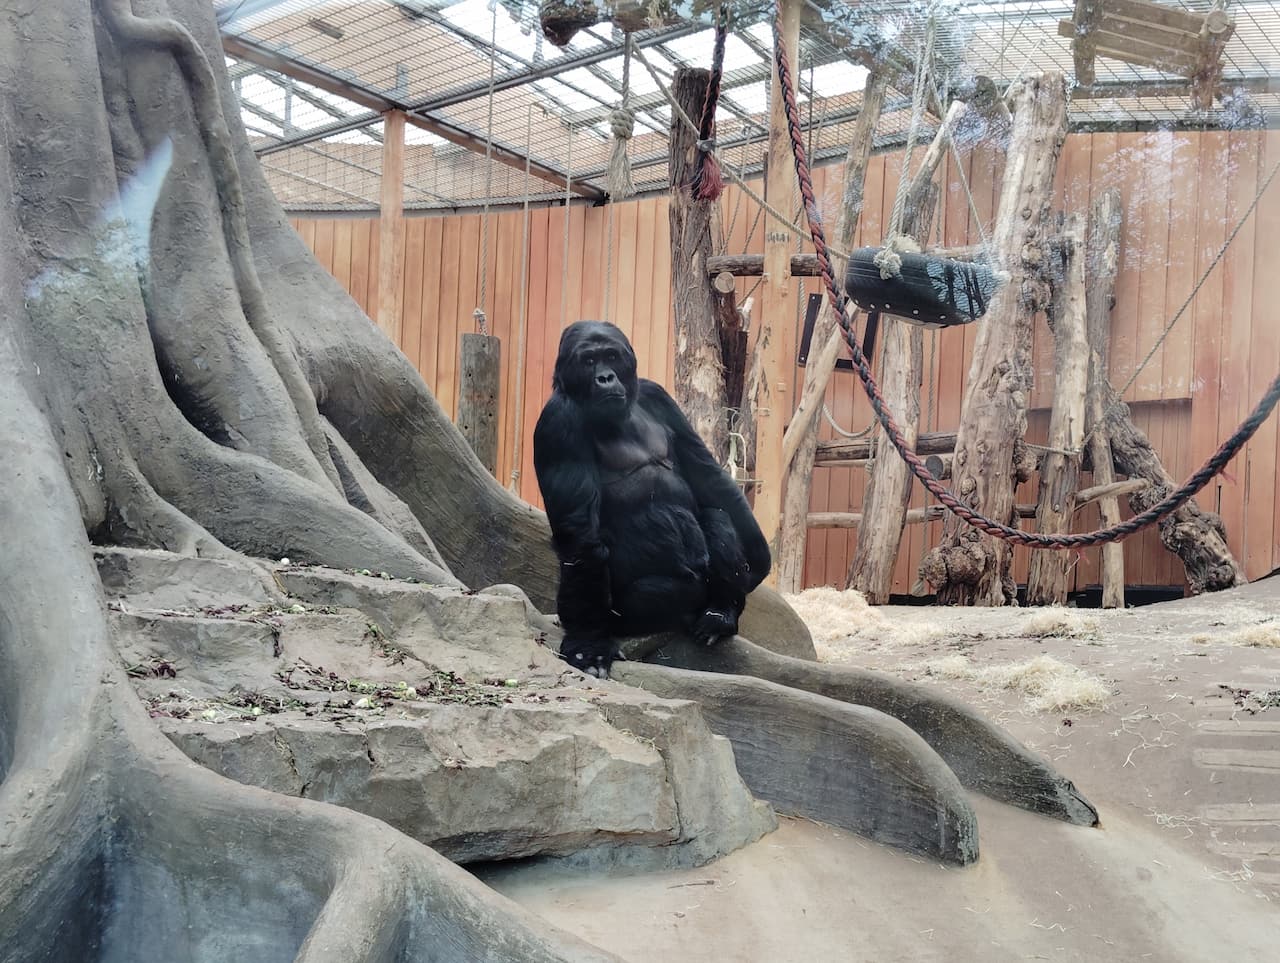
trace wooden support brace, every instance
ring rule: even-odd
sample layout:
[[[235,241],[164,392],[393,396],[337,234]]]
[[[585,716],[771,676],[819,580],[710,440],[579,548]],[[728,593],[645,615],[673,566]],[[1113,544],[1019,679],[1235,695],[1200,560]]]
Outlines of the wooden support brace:
[[[404,152],[406,116],[403,111],[393,110],[384,114],[384,131],[379,220],[380,243],[377,325],[398,348],[402,345],[403,279],[405,233],[403,211]]]
[[[814,512],[807,515],[807,524],[809,528],[826,528],[849,529],[859,528],[865,515],[861,512]],[[916,524],[941,520],[948,515],[947,509],[939,505],[933,505],[926,508],[915,508],[907,510],[904,514],[904,524]],[[1034,518],[1036,513],[1036,505],[1017,505],[1016,511],[1019,518]]]
[[[1077,511],[1096,501],[1104,499],[1113,499],[1143,491],[1151,486],[1150,481],[1144,478],[1132,478],[1093,486],[1076,492],[1073,499],[1074,506],[1073,510]]]

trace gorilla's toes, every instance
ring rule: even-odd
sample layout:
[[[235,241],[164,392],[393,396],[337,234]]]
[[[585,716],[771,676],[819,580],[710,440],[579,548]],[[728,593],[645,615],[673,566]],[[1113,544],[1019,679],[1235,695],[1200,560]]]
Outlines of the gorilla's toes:
[[[725,638],[736,634],[738,626],[736,618],[732,612],[714,609],[708,609],[699,618],[695,624],[692,634],[697,644],[711,645]]]
[[[572,666],[596,678],[608,679],[610,665],[616,656],[612,640],[588,640],[565,638],[560,647],[560,656]]]

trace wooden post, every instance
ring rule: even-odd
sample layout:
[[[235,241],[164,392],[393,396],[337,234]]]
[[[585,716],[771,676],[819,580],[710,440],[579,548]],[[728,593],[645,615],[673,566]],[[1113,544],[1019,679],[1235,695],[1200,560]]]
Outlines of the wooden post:
[[[1025,74],[1012,90],[1013,120],[1006,167],[991,243],[1001,266],[1011,277],[996,293],[986,316],[978,324],[973,358],[967,377],[953,468],[953,489],[964,503],[1001,522],[1014,522],[1014,489],[1026,469],[1019,459],[1032,380],[1031,337],[1034,314],[1047,303],[1042,267],[1045,217],[1052,197],[1057,160],[1066,133],[1066,81],[1059,70]],[[950,516],[941,545],[925,555],[919,574],[937,588],[940,603],[1003,605],[1013,600],[1015,587],[1009,574],[1013,548],[1007,541],[988,538]]]
[[[742,315],[736,301],[736,281],[733,275],[723,271],[712,279],[715,325],[719,335],[722,359],[724,367],[724,403],[727,408],[738,409],[742,403],[746,358],[747,332],[744,328]]]
[[[765,239],[765,278],[760,297],[761,321],[756,327],[754,350],[761,355],[761,376],[756,404],[757,425],[755,474],[758,479],[753,510],[775,557],[768,581],[776,587],[779,576],[779,547],[785,467],[782,463],[782,440],[791,405],[790,392],[795,370],[796,306],[789,268],[795,237],[790,230],[766,214],[767,229]],[[776,209],[788,213],[796,209],[796,177],[780,83],[774,70],[771,85],[766,199]],[[790,64],[797,64],[801,0],[779,0],[783,25],[783,39]]]
[[[1051,260],[1052,298],[1048,318],[1054,337],[1054,390],[1047,445],[1049,450],[1041,462],[1037,508],[1037,532],[1060,534],[1071,530],[1085,431],[1086,400],[1090,351],[1086,331],[1085,229],[1080,214],[1066,217],[1061,244],[1047,255]],[[1043,550],[1031,553],[1026,599],[1030,605],[1063,605],[1066,601],[1073,553]]]
[[[1107,380],[1109,341],[1123,212],[1119,190],[1112,188],[1103,192],[1095,202],[1091,214],[1087,246],[1086,332],[1090,348],[1086,421],[1086,430],[1090,432],[1088,447],[1095,486],[1107,486],[1115,482],[1112,452],[1104,419],[1104,385]],[[1124,608],[1124,552],[1122,544],[1115,542],[1100,547],[1100,562],[1103,608]],[[1118,498],[1114,496],[1099,499],[1100,522],[1103,527],[1110,527],[1122,520]]]
[[[813,467],[818,440],[818,414],[844,338],[825,294],[812,331],[810,356],[804,371],[802,394],[783,439],[783,464],[785,471],[783,516],[776,566],[779,571],[779,589],[793,594],[803,589],[803,570]],[[865,175],[887,88],[887,72],[874,66],[866,81],[863,100],[846,157],[843,176],[842,201],[831,243],[840,251],[849,251],[863,207]],[[843,261],[832,258],[838,283],[842,283]]]
[[[863,513],[875,522],[859,528],[854,557],[849,568],[847,586],[861,591],[872,605],[889,603],[895,563],[901,543],[913,477],[886,434],[882,432],[877,436],[873,466],[863,500]],[[883,317],[884,343],[881,355],[880,383],[887,406],[902,428],[906,441],[914,447],[918,429],[923,361],[923,329],[887,315]],[[964,103],[953,103],[905,191],[902,233],[923,243],[929,234],[940,189],[933,179],[950,143],[950,134],[966,109]]]
[[[405,112],[392,109],[384,114],[383,151],[380,198],[379,227],[380,232],[378,326],[398,348],[402,345],[403,281],[405,235],[403,212],[404,150]]]
[[[492,474],[496,470],[498,446],[498,411],[500,392],[500,341],[498,337],[474,333],[463,333],[461,339],[462,381],[458,412],[458,427],[479,459]]]
[[[706,263],[712,252],[712,218],[718,202],[695,199],[690,195],[689,184],[698,156],[696,135],[674,113],[671,119],[669,161],[671,202],[669,211],[674,299],[675,349],[675,399],[716,458],[723,465],[728,455],[724,383],[720,340],[711,288],[708,282]],[[710,74],[704,69],[678,68],[672,83],[673,94],[687,115],[694,118],[701,116]]]

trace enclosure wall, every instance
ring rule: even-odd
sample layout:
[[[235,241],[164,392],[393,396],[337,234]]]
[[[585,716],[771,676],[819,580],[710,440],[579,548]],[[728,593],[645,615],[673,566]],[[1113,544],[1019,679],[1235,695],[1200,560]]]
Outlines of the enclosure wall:
[[[502,338],[499,478],[505,485],[517,470],[520,495],[539,503],[531,462],[531,430],[548,390],[561,325],[583,317],[610,319],[624,329],[636,346],[641,374],[671,384],[674,353],[667,198],[649,197],[605,207],[576,206],[537,209],[528,214],[528,260],[521,270],[527,222],[519,210],[480,214],[410,218],[405,255],[403,348],[447,410],[457,415],[459,335],[471,330],[482,287],[490,331]],[[1252,200],[1259,183],[1280,155],[1280,132],[1160,133],[1075,134],[1067,139],[1059,171],[1057,206],[1085,212],[1096,193],[1114,185],[1122,194],[1125,220],[1111,342],[1111,377],[1117,388],[1127,383]],[[1280,367],[1280,327],[1274,316],[1280,297],[1280,277],[1272,252],[1280,239],[1279,185],[1263,199],[1188,309],[1124,396],[1169,470],[1180,481],[1232,431]],[[1199,497],[1203,506],[1223,513],[1232,549],[1254,579],[1280,567],[1280,495],[1276,482],[1280,420],[1273,417],[1223,475]],[[317,256],[371,315],[376,312],[378,251],[376,219],[304,217],[293,222]],[[981,150],[948,160],[935,238],[949,244],[977,243],[992,221],[1003,156]],[[954,430],[974,339],[973,327],[926,333],[920,431]],[[877,155],[870,166],[859,243],[878,244],[893,204],[902,157]],[[857,533],[851,530],[811,530],[806,561],[806,584],[843,584]],[[751,200],[731,186],[722,199],[721,247],[725,253],[762,252],[766,223]],[[1182,585],[1182,569],[1150,530],[1125,545],[1126,580],[1129,585]],[[862,468],[818,468],[813,479],[813,511],[858,510],[866,480]],[[1042,323],[1035,330],[1035,383],[1028,439],[1044,440],[1053,380],[1051,336]],[[856,431],[869,425],[870,409],[854,375],[839,370],[826,401],[837,424]],[[910,592],[920,555],[938,540],[941,524],[907,526],[892,590]],[[838,166],[815,172],[820,204],[833,222],[840,196]],[[1081,553],[1073,573],[1075,589],[1098,583],[1097,550]],[[521,308],[527,316],[523,388],[516,396]],[[1021,504],[1035,501],[1036,477],[1018,491]],[[516,407],[523,408],[518,462],[513,430]],[[1018,550],[1016,576],[1025,580],[1027,549]],[[1077,529],[1094,527],[1096,509],[1077,518]],[[739,280],[740,303],[758,279]],[[803,294],[796,302],[796,322],[803,320]],[[917,485],[911,505],[925,504]],[[487,234],[487,276],[481,252]],[[823,437],[835,434],[824,420]]]

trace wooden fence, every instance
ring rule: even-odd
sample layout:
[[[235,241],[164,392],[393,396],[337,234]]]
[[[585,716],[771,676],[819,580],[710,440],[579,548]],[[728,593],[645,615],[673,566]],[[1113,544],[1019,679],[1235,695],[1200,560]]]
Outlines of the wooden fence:
[[[1280,269],[1266,252],[1280,240],[1280,186],[1267,193],[1176,325],[1166,328],[1253,199],[1261,179],[1280,155],[1280,132],[1102,133],[1069,136],[1059,168],[1057,205],[1087,211],[1092,196],[1111,186],[1121,190],[1125,220],[1111,342],[1111,378],[1119,388],[1151,352],[1125,397],[1169,470],[1180,482],[1238,425],[1280,367]],[[490,213],[411,218],[407,221],[403,348],[449,413],[456,415],[460,334],[474,329],[472,311],[483,302],[491,332],[502,338],[499,481],[516,480],[521,496],[538,505],[530,435],[547,396],[560,328],[578,318],[603,318],[618,324],[635,344],[641,374],[671,385],[674,350],[667,198],[647,197],[607,207],[570,206]],[[1280,567],[1280,491],[1277,486],[1278,418],[1273,417],[1220,477],[1199,496],[1203,507],[1222,512],[1232,549],[1253,579]],[[1003,155],[980,149],[948,163],[934,237],[946,244],[978,243],[993,218]],[[292,222],[307,244],[369,314],[376,311],[378,238],[375,219],[304,218]],[[926,334],[921,431],[955,430],[974,340],[973,326]],[[875,156],[869,168],[859,243],[878,244],[891,210],[900,174],[901,154]],[[1125,544],[1126,582],[1132,586],[1182,586],[1182,568],[1150,529]],[[768,215],[732,186],[721,199],[722,251],[761,253]],[[806,585],[843,585],[855,543],[855,530],[813,530],[807,548]],[[866,478],[861,468],[818,468],[813,479],[812,511],[851,511],[860,506]],[[1028,439],[1044,440],[1053,381],[1051,335],[1041,322],[1034,336],[1035,381]],[[838,370],[826,397],[832,418],[844,431],[866,430],[872,415],[855,375]],[[910,592],[920,557],[940,536],[941,522],[907,526],[895,574],[893,592]],[[821,207],[833,217],[840,198],[838,166],[814,172]],[[1098,583],[1098,551],[1079,553],[1073,585],[1078,590]],[[818,290],[810,278],[797,298],[796,324],[803,318],[804,295]],[[1097,524],[1096,509],[1086,509],[1076,521],[1081,530]],[[1015,575],[1024,581],[1029,549],[1018,549]],[[1035,501],[1035,477],[1020,489],[1019,502]],[[755,279],[741,279],[739,301],[751,292]],[[924,505],[924,493],[916,485],[911,505]],[[836,436],[824,419],[823,438]]]

